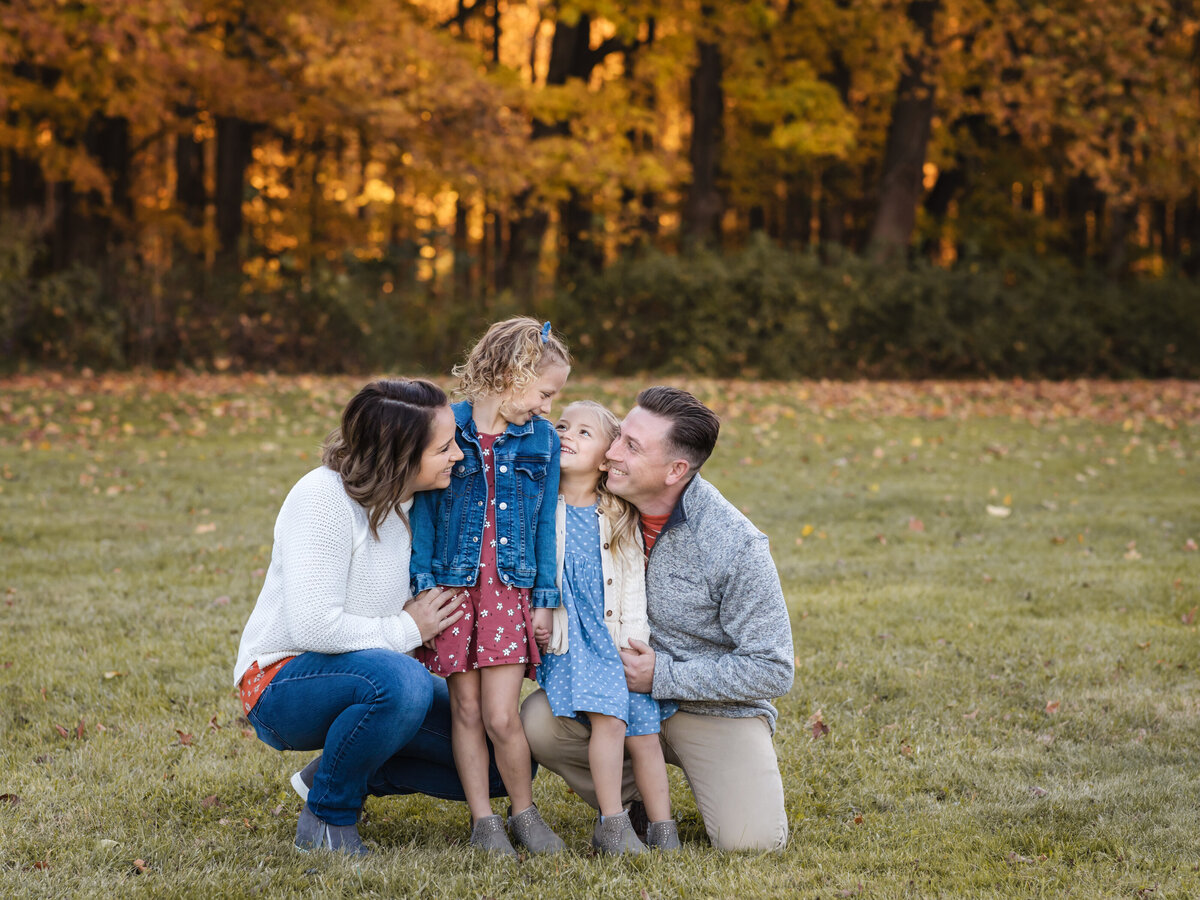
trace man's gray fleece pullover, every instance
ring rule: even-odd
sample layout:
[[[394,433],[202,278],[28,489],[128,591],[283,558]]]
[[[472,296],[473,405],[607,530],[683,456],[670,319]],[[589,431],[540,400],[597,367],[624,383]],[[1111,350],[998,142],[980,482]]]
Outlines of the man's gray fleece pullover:
[[[679,700],[681,710],[696,714],[729,717],[765,716],[773,731],[777,713],[770,700],[788,693],[794,679],[794,653],[789,616],[767,537],[700,475],[696,475],[683,493],[650,553],[646,578],[650,642],[656,654],[652,693],[655,698]]]

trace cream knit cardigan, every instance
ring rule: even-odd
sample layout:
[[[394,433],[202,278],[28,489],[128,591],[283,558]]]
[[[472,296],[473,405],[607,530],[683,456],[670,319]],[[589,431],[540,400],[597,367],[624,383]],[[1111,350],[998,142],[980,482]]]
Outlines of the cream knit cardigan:
[[[635,529],[636,541],[631,544],[627,541],[618,554],[611,550],[612,524],[611,519],[598,508],[602,573],[604,584],[604,621],[617,648],[628,648],[630,639],[649,642],[645,582],[645,554],[640,529]],[[564,654],[569,649],[568,620],[565,605],[561,603],[554,609],[548,653]],[[557,585],[561,592],[566,540],[566,506],[564,498],[559,495],[556,513],[557,556]]]
[[[411,596],[409,569],[411,542],[407,524],[393,511],[380,523],[378,541],[370,535],[366,510],[346,494],[339,474],[323,466],[303,476],[286,496],[275,525],[273,551],[264,584],[242,636],[233,678],[236,686],[251,663],[257,661],[261,669],[285,657],[310,652],[334,654],[367,649],[391,649],[405,654],[421,644],[419,628],[404,608]]]

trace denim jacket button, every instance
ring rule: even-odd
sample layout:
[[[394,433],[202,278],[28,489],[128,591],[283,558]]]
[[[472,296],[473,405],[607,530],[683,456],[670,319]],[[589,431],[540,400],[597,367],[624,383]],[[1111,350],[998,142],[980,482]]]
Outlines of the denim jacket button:
[[[477,504],[479,507],[483,507],[484,506],[484,502],[481,500],[477,502]]]
[[[498,504],[500,510],[506,510],[507,508],[507,503],[503,502],[502,502]]]
[[[475,542],[477,543],[479,539],[477,536],[476,536],[472,538],[473,542]]]
[[[506,473],[507,471],[507,466],[505,465],[501,465],[498,470],[501,473]]]
[[[499,541],[500,545],[505,545],[509,542],[508,541],[507,537],[501,537]]]

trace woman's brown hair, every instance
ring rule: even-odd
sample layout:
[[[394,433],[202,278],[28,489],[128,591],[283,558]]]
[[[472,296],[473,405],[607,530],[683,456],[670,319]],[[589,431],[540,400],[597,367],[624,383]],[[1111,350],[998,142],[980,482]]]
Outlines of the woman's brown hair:
[[[378,540],[378,527],[390,512],[395,511],[408,526],[401,504],[431,438],[434,412],[448,403],[445,391],[430,382],[422,380],[397,379],[370,382],[350,400],[342,414],[341,425],[326,438],[322,451],[322,464],[340,474],[348,496],[367,510],[369,526],[373,536]]]

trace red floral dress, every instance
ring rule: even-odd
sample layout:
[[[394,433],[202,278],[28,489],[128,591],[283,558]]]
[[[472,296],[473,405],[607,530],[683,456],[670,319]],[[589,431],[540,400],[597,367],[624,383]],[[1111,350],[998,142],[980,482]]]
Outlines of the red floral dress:
[[[532,638],[532,621],[529,602],[529,590],[504,584],[499,576],[496,557],[497,538],[494,512],[489,509],[481,539],[479,577],[475,585],[466,589],[467,595],[460,606],[465,615],[435,638],[434,649],[418,648],[416,656],[432,673],[442,676],[498,665],[521,664],[526,667],[526,676],[532,679],[541,657]],[[492,463],[492,447],[498,435],[479,434],[490,507],[495,506],[495,481]]]

